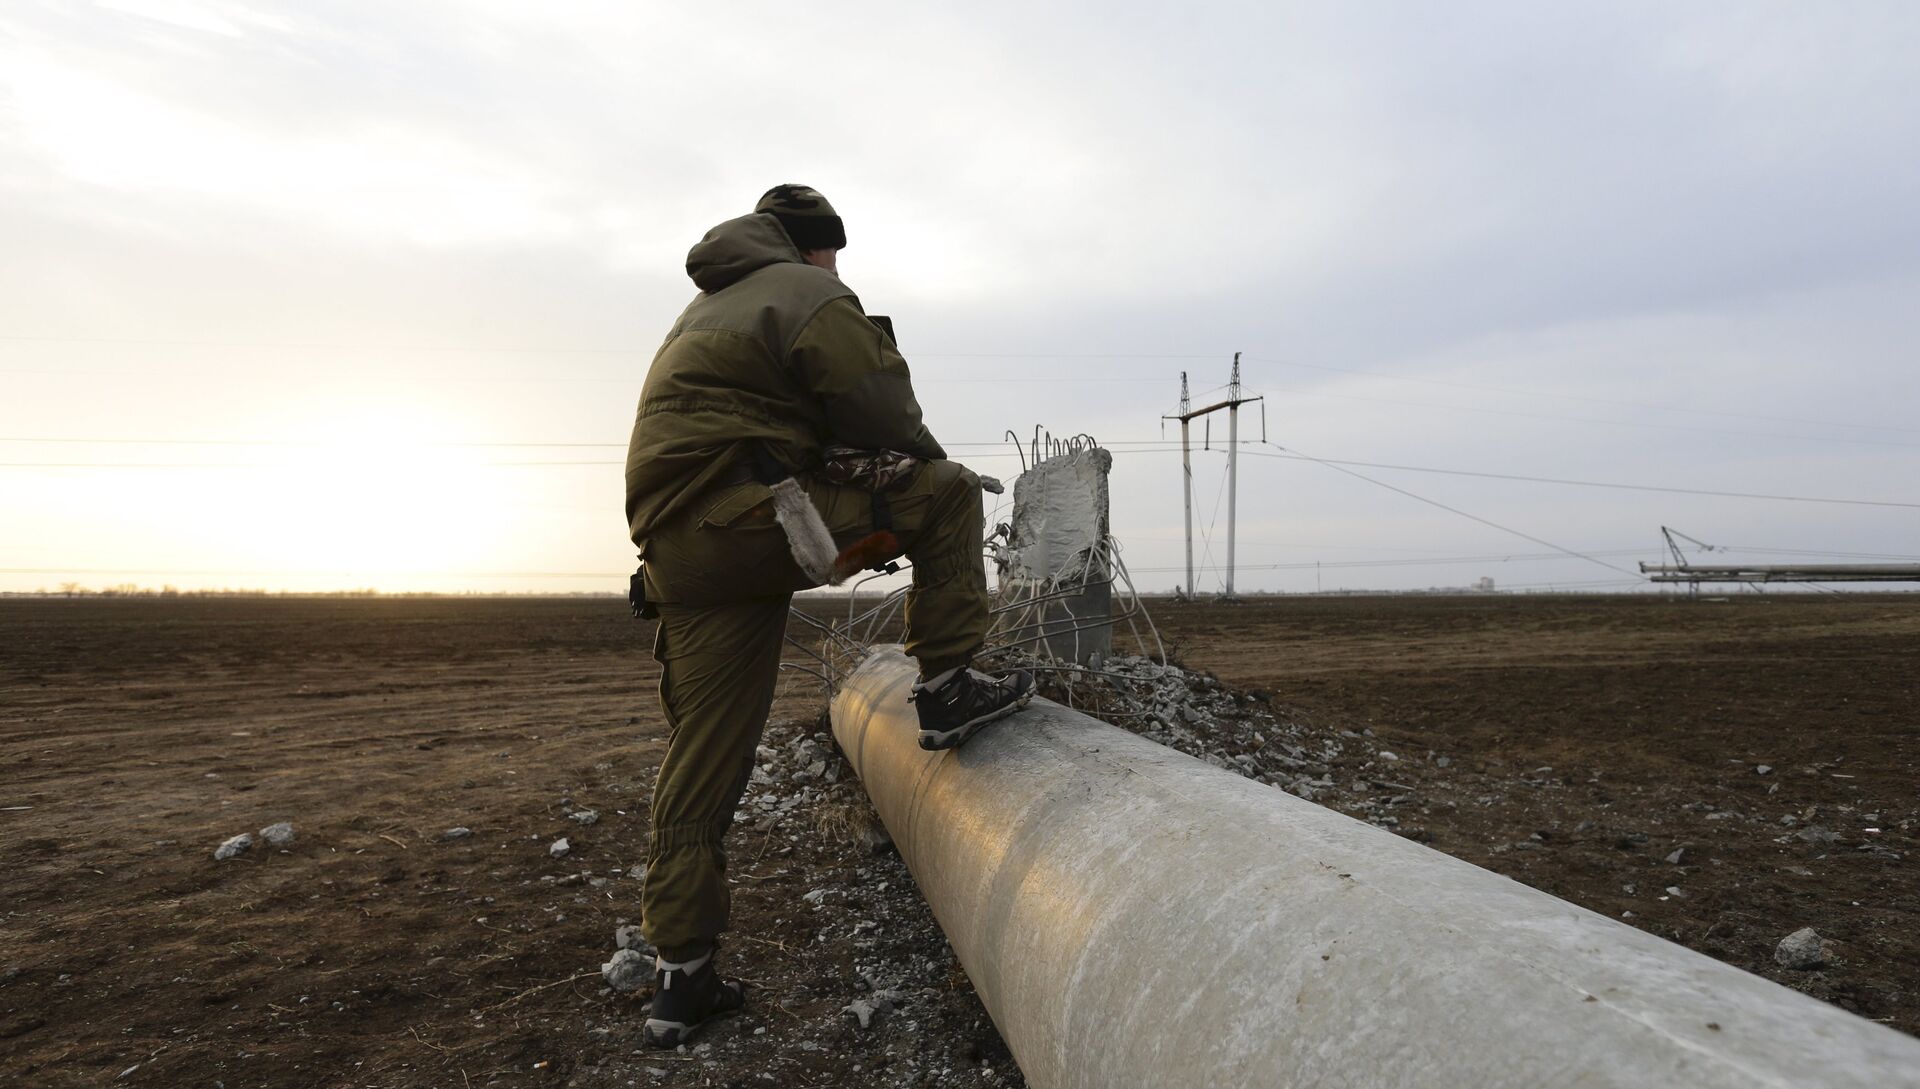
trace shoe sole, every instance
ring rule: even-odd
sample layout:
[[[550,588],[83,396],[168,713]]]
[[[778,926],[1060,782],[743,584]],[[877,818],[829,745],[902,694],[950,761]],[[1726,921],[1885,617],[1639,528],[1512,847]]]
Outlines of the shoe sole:
[[[939,751],[959,747],[984,727],[1011,715],[1026,706],[1033,697],[1033,692],[1029,691],[1007,706],[946,731],[932,731],[922,730],[919,735],[919,746],[925,751]]]
[[[736,990],[739,997],[738,1004],[716,1010],[703,1020],[689,1023],[648,1018],[643,1025],[642,1041],[645,1046],[656,1049],[671,1049],[689,1041],[701,1027],[718,1020],[736,1015],[744,1010],[745,1002],[744,990],[736,983],[722,984]]]

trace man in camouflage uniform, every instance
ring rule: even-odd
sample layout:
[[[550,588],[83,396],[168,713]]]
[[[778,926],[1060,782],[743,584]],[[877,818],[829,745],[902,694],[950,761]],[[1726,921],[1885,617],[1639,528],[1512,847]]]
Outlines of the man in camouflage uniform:
[[[713,970],[715,939],[727,927],[729,902],[722,842],[749,777],[774,690],[791,593],[819,582],[803,571],[775,514],[776,483],[823,525],[835,548],[858,542],[838,559],[861,567],[903,552],[913,563],[913,585],[906,602],[906,650],[922,667],[915,693],[925,748],[949,748],[1025,702],[1032,685],[1025,673],[995,679],[967,668],[988,630],[980,479],[947,456],[923,423],[906,364],[888,332],[869,318],[837,274],[837,251],[847,243],[840,218],[816,190],[783,184],[763,195],[753,213],[715,226],[689,253],[686,269],[700,292],[670,331],[645,378],[626,464],[626,514],[642,558],[645,597],[659,617],[654,649],[670,736],[652,800],[652,832],[641,927],[659,951],[659,986],[644,1037],[655,1046],[678,1045],[703,1020],[741,1005],[741,989]],[[850,447],[866,453],[853,472],[828,473],[828,451]],[[880,502],[870,488],[876,466],[890,475]]]

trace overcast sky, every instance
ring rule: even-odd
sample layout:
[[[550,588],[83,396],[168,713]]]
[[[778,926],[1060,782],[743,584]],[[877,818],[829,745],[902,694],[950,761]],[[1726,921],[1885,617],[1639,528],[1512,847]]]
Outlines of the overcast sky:
[[[1762,549],[1920,557],[1920,401],[1911,363],[1920,320],[1920,7],[1909,3],[1336,3],[1220,5],[457,3],[8,0],[0,25],[0,590],[117,583],[303,588],[619,590],[628,569],[619,462],[651,351],[693,290],[682,268],[688,246],[779,181],[819,187],[848,222],[840,271],[870,311],[893,316],[933,430],[961,460],[1011,479],[1020,466],[1003,432],[1090,432],[1116,451],[1114,525],[1143,589],[1182,582],[1179,454],[1157,444],[1186,370],[1197,393],[1225,382],[1236,350],[1271,446],[1249,446],[1240,466],[1239,589],[1610,583],[1625,589],[1666,523],[1755,563],[1802,558]],[[1203,590],[1217,587],[1225,547],[1219,441],[1194,462]],[[1538,483],[1410,468],[1880,503],[1817,503]],[[1287,460],[1278,448],[1373,468]]]

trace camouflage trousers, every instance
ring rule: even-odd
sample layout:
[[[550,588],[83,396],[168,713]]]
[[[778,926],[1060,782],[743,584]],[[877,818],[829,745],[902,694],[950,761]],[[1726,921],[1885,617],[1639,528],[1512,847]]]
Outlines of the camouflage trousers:
[[[660,612],[653,653],[661,668],[660,693],[669,733],[651,804],[652,832],[642,904],[642,932],[670,961],[696,958],[728,927],[730,904],[723,842],[755,763],[755,754],[773,700],[791,593],[812,585],[790,556],[784,531],[773,521],[769,489],[757,483],[724,487],[651,536],[643,547],[648,597]],[[982,550],[983,516],[979,478],[952,461],[931,461],[886,496],[894,531],[912,564],[913,583],[905,604],[906,648],[928,676],[969,660],[983,644],[989,617]],[[808,480],[805,489],[841,547],[874,531],[874,503],[867,490]]]

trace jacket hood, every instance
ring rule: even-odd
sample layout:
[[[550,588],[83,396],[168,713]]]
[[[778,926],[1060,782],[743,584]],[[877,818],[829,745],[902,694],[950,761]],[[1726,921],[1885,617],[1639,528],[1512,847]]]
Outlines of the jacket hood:
[[[776,263],[802,263],[801,255],[773,215],[754,213],[724,222],[713,228],[689,252],[686,264],[688,274],[701,291],[710,293],[723,289],[759,269]]]

